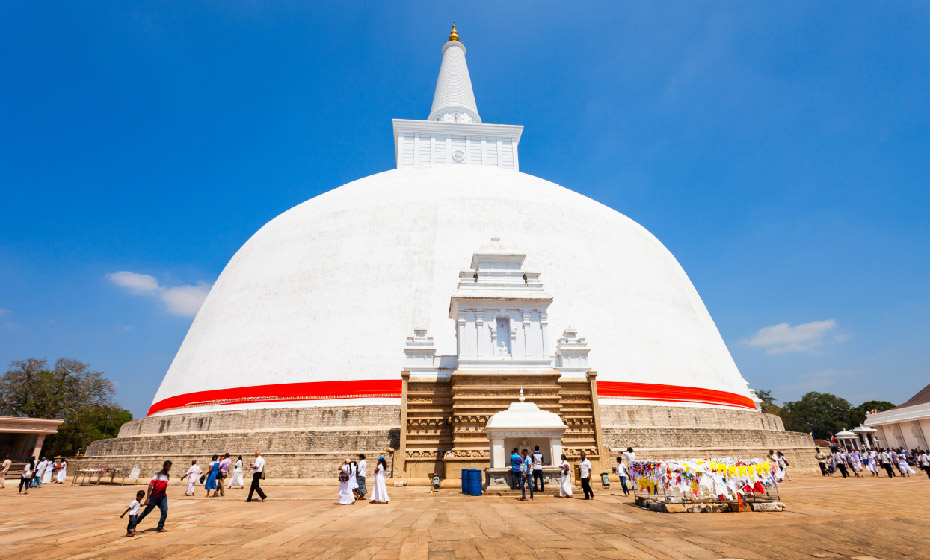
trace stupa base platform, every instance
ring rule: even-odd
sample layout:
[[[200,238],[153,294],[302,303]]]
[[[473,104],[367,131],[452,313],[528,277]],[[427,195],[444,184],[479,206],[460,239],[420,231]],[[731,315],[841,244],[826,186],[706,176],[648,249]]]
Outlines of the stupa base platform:
[[[84,458],[72,462],[73,469],[104,466],[126,469],[139,468],[143,477],[157,471],[165,459],[173,460],[176,474],[196,459],[203,466],[213,454],[242,455],[246,468],[255,451],[260,451],[268,462],[268,477],[278,479],[335,478],[338,464],[363,452],[371,465],[380,455],[388,459],[390,471],[393,456],[385,450],[399,448],[401,410],[399,405],[364,406],[256,409],[154,416],[131,421],[121,428],[119,437],[91,443]],[[814,442],[805,434],[785,431],[779,417],[753,411],[641,405],[601,405],[600,410],[604,447],[599,464],[594,465],[595,473],[609,471],[617,456],[628,447],[634,447],[639,460],[658,459],[724,457],[762,458],[772,449],[784,452],[791,464],[790,472],[818,472]],[[487,469],[488,461],[483,458],[462,459],[462,468]],[[393,476],[419,479],[420,475],[398,471]]]
[[[160,468],[164,460],[171,460],[175,466],[173,472],[182,474],[195,458],[202,467],[215,454],[229,453],[233,460],[239,455],[243,456],[244,474],[247,479],[249,461],[257,450],[266,458],[268,478],[336,478],[338,466],[347,458],[356,458],[361,453],[367,455],[369,466],[383,455],[391,468],[392,455],[386,450],[398,448],[400,411],[398,406],[350,406],[346,407],[276,408],[199,413],[181,413],[172,415],[147,417],[129,422],[122,427],[117,438],[96,441],[89,446],[84,458],[76,461],[80,468],[99,466],[126,468],[140,467],[141,476],[148,476]]]

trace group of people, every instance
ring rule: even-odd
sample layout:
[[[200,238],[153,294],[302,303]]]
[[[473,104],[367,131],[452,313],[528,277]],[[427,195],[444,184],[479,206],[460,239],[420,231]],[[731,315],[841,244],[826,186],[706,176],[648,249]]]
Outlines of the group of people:
[[[838,471],[844,479],[851,476],[860,477],[866,472],[875,477],[879,476],[880,469],[884,470],[889,478],[898,476],[907,477],[918,472],[913,467],[920,467],[930,478],[930,452],[923,450],[891,449],[879,448],[868,450],[848,449],[833,446],[829,454],[819,453],[817,457],[822,476],[832,476]]]
[[[34,457],[30,457],[20,471],[19,494],[28,494],[29,488],[37,488],[44,484],[54,483],[63,484],[66,480],[68,463],[66,459],[54,460],[49,460],[42,456],[37,463]],[[5,478],[12,466],[12,460],[6,456],[0,467],[0,488],[5,488]]]
[[[338,503],[342,505],[351,505],[365,498],[368,493],[367,484],[367,463],[365,454],[358,454],[358,460],[346,459],[337,471],[339,484]],[[381,456],[376,463],[374,485],[370,503],[377,504],[388,504],[390,499],[386,489],[386,460]]]
[[[511,489],[522,491],[521,501],[527,501],[526,493],[528,488],[530,495],[529,500],[533,500],[535,492],[545,492],[545,479],[543,475],[544,455],[536,445],[534,451],[531,455],[526,448],[522,450],[522,454],[518,452],[518,448],[514,448],[511,457]],[[581,485],[585,500],[594,500],[594,493],[591,485],[592,465],[585,452],[581,450],[577,466]],[[573,490],[571,480],[572,467],[565,454],[561,454],[559,465],[559,498],[573,498]],[[618,475],[624,495],[628,495],[629,491],[626,483],[628,475],[624,459],[629,463],[635,460],[635,454],[632,448],[628,447],[626,451],[617,458],[617,463],[614,467],[614,472]]]
[[[238,456],[234,465],[228,453],[224,453],[222,460],[218,455],[213,455],[205,473],[197,463],[197,460],[192,460],[191,465],[185,475],[187,487],[185,494],[189,496],[194,495],[196,484],[203,484],[206,491],[205,497],[214,497],[225,496],[224,487],[244,489],[242,455]],[[209,495],[212,489],[213,495]]]
[[[120,517],[129,516],[126,536],[131,537],[137,535],[136,526],[157,507],[160,511],[160,518],[156,527],[157,532],[166,532],[165,525],[167,517],[167,490],[172,462],[167,459],[163,464],[163,468],[157,472],[153,476],[146,491],[138,491],[134,499]],[[203,482],[207,490],[206,497],[223,496],[224,480],[229,479],[228,488],[237,487],[244,488],[242,477],[242,456],[239,456],[234,466],[227,452],[220,461],[218,455],[214,455],[205,474],[194,460],[185,475],[187,487],[186,495],[193,495],[196,482]],[[263,503],[267,497],[259,485],[265,474],[265,460],[257,450],[254,459],[249,465],[252,472],[252,482],[246,502],[253,502],[253,494],[257,493]],[[211,489],[215,493],[210,496]]]

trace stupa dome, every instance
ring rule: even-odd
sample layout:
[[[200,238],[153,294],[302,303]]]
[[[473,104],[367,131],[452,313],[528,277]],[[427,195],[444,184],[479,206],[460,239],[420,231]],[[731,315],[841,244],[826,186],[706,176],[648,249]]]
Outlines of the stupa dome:
[[[360,179],[316,197],[278,216],[259,230],[231,259],[203,304],[156,395],[150,414],[259,407],[329,406],[345,404],[398,404],[405,338],[416,328],[427,328],[440,354],[455,354],[455,326],[449,316],[450,298],[476,250],[494,237],[526,254],[527,267],[536,270],[552,299],[548,317],[551,349],[562,332],[572,324],[590,344],[589,364],[598,372],[598,394],[602,405],[629,401],[754,408],[749,391],[695,288],[673,255],[643,227],[616,211],[559,185],[515,170],[492,166],[441,164],[401,168]]]

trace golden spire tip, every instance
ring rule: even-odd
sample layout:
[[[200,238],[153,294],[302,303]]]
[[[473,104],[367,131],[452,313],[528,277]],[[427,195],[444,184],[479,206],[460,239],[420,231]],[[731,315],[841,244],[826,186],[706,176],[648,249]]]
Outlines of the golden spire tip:
[[[456,29],[455,24],[453,23],[451,32],[449,37],[449,41],[459,41],[459,36]]]

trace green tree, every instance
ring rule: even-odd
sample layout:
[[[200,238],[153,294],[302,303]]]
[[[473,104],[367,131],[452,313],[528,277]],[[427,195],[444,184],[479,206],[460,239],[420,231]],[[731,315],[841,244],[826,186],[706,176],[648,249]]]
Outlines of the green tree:
[[[865,420],[867,411],[876,410],[880,412],[885,410],[889,410],[895,407],[893,403],[886,401],[873,401],[867,401],[852,409],[851,410],[847,422],[848,428],[851,429],[862,425]]]
[[[114,390],[112,382],[104,377],[102,372],[91,370],[88,365],[79,361],[65,358],[56,361],[54,368],[49,368],[46,359],[30,359],[12,362],[11,367],[0,379],[0,415],[65,419],[57,433],[46,438],[43,449],[44,455],[72,455],[80,450],[84,450],[94,440],[117,436],[121,424],[131,419],[131,414],[113,401]]]
[[[828,440],[830,435],[846,428],[852,408],[847,400],[829,393],[810,392],[802,396],[799,401],[785,402],[782,408],[782,416],[786,430],[805,432],[813,432],[815,438]]]
[[[776,403],[777,399],[774,398],[771,390],[762,390],[756,389],[755,392],[757,396],[761,401],[761,412],[780,415],[782,410]]]

